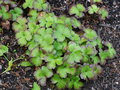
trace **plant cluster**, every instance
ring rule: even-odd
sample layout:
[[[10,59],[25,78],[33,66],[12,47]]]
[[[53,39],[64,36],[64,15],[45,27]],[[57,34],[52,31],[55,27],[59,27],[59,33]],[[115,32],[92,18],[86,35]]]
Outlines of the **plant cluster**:
[[[4,20],[12,19],[14,21],[20,16],[21,16],[23,12],[21,8],[17,7],[13,9],[12,9],[9,11],[5,6],[1,6],[0,9],[0,18],[2,18]]]
[[[102,7],[101,8],[96,5],[97,4],[92,4],[92,5],[88,7],[88,11],[82,4],[78,4],[76,5],[75,5],[71,7],[69,13],[71,14],[69,15],[74,15],[78,18],[85,16],[83,15],[85,14],[82,12],[87,12],[87,10],[89,14],[95,14],[93,13],[97,14],[100,14],[101,18],[102,19],[106,19],[104,18],[108,17],[108,13],[106,9]],[[95,1],[94,0],[94,2],[95,2]],[[97,1],[96,0],[96,2],[97,2]]]
[[[69,11],[70,17],[68,17],[64,15],[57,17],[54,13],[50,11],[50,9],[49,5],[46,0],[24,0],[26,1],[22,5],[24,9],[29,8],[29,10],[28,17],[22,17],[23,11],[21,8],[17,7],[8,11],[6,10],[4,6],[1,7],[0,12],[1,17],[6,20],[6,19],[11,19],[14,21],[12,25],[12,27],[16,34],[16,39],[17,39],[20,46],[24,46],[28,47],[26,54],[32,59],[28,60],[30,61],[26,60],[21,63],[21,66],[33,66],[40,67],[35,71],[34,75],[35,77],[38,81],[41,86],[45,86],[47,84],[47,80],[50,80],[52,84],[56,85],[58,89],[69,88],[73,89],[71,88],[77,89],[82,88],[83,84],[82,80],[88,80],[98,76],[97,75],[101,73],[102,69],[100,65],[100,64],[104,64],[106,59],[108,58],[112,58],[114,57],[116,53],[114,49],[110,43],[108,42],[103,44],[100,38],[96,33],[95,31],[89,28],[85,28],[83,29],[80,22],[77,18],[80,18],[84,16],[84,13],[89,12],[87,13],[92,14],[96,13],[101,15],[102,19],[104,19],[107,17],[108,13],[104,8],[100,8],[95,4],[91,5],[90,7],[86,8],[81,4],[73,5],[70,9]],[[73,30],[77,28],[78,29],[82,28],[84,32],[84,34],[78,34],[73,31]],[[31,90],[40,90],[40,88],[36,82],[33,85],[33,89]],[[94,0],[94,3],[102,1],[100,0]],[[9,13],[11,17],[8,18]],[[103,48],[106,47],[108,48]]]

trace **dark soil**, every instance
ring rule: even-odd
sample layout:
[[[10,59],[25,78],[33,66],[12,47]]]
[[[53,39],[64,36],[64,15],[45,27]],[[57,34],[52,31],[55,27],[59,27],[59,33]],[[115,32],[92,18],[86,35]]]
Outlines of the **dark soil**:
[[[86,27],[90,27],[97,31],[98,35],[102,38],[103,41],[108,41],[112,43],[117,53],[116,57],[113,59],[108,59],[105,65],[101,66],[103,67],[103,73],[97,77],[99,78],[95,80],[86,81],[84,87],[80,90],[120,90],[120,47],[119,49],[120,45],[120,1],[118,0],[103,0],[104,2],[104,6],[108,9],[109,13],[109,18],[104,21],[100,20],[99,22],[98,17],[90,16],[84,18],[84,20],[82,20],[82,22]],[[21,61],[17,61],[13,66],[13,70],[10,71],[10,72],[0,75],[0,90],[30,90],[32,86],[32,85],[35,80],[33,75],[35,67],[29,67],[25,68],[18,66],[15,65]],[[14,59],[18,58],[19,56],[23,55],[26,48],[25,47],[21,47],[17,44],[17,40],[15,39],[14,32],[10,29],[9,24],[9,23],[1,21],[0,20],[0,25],[2,25],[2,23],[7,24],[8,27],[4,27],[3,33],[2,31],[0,34],[0,39],[1,37],[0,43],[4,44],[9,46],[9,53],[5,55],[9,58],[7,59],[11,59],[11,57]],[[87,6],[88,0],[65,0],[48,0],[48,1],[52,7],[52,10],[56,15],[67,14],[70,6],[75,3],[81,2],[85,5]],[[5,59],[6,58],[1,57],[0,60],[0,73],[4,71],[7,66],[7,62],[8,63]],[[42,90],[50,90],[46,87],[43,87]],[[18,0],[16,1],[20,1],[22,0]]]

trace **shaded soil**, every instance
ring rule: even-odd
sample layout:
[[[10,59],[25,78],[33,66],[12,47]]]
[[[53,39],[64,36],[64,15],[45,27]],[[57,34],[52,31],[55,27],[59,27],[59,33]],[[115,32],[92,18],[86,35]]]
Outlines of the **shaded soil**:
[[[82,19],[82,23],[87,27],[90,27],[97,31],[98,35],[102,38],[103,41],[108,41],[112,43],[113,45],[113,46],[117,52],[117,54],[115,58],[113,59],[108,59],[105,65],[101,66],[103,67],[103,73],[100,75],[99,76],[97,80],[93,80],[85,82],[85,86],[80,90],[120,90],[120,47],[119,49],[120,45],[120,1],[118,0],[103,0],[104,2],[105,8],[106,6],[109,12],[109,18],[104,21],[98,21],[96,17],[92,16],[89,18],[85,17],[83,21]],[[17,66],[14,64],[13,68],[10,72],[0,75],[0,90],[30,90],[34,81],[35,81],[33,75],[35,67],[29,67],[25,68]],[[4,31],[0,33],[0,39],[1,37],[0,43],[7,45],[8,45],[9,49],[9,53],[7,55],[8,59],[11,59],[11,57],[15,59],[24,54],[25,47],[21,47],[17,44],[17,40],[15,39],[14,32],[9,29],[10,30],[4,29]],[[48,0],[51,5],[53,9],[52,9],[55,13],[56,15],[60,15],[66,13],[68,13],[68,8],[73,4],[71,3],[76,3],[80,2],[85,3],[83,4],[88,5],[86,0],[83,2],[84,0],[75,0]],[[0,73],[4,71],[7,66],[7,62],[2,56],[0,59]],[[42,90],[48,90],[48,88],[47,87],[43,87]],[[17,61],[16,64],[20,62],[21,61]],[[0,24],[2,23],[1,21]],[[66,2],[67,1],[69,2]],[[94,18],[96,19],[93,19]]]

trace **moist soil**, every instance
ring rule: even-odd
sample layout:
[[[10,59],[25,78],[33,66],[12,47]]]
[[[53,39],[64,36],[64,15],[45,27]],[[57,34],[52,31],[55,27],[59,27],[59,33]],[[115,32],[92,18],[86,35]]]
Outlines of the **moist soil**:
[[[109,12],[109,16],[105,21],[97,19],[100,17],[91,16],[85,17],[81,20],[80,20],[85,27],[89,27],[95,30],[97,33],[101,38],[103,42],[106,41],[108,41],[112,43],[117,53],[116,57],[115,58],[106,60],[106,64],[104,65],[102,65],[103,71],[98,77],[97,79],[93,80],[84,81],[85,85],[84,86],[81,90],[120,90],[120,0],[102,0],[104,1],[103,5],[106,7]],[[19,62],[23,60],[19,60],[14,63],[14,64],[11,71],[0,75],[0,90],[30,90],[32,87],[32,85],[35,80],[33,75],[34,73],[35,67],[28,67],[26,68],[18,66]],[[12,24],[6,21],[1,21],[0,19],[0,26],[4,27],[4,29],[1,33],[0,31],[0,39],[1,37],[0,43],[5,44],[3,45],[8,45],[9,49],[9,53],[6,54],[7,58],[10,60],[11,58],[15,59],[22,55],[24,55],[24,51],[26,50],[26,47],[21,47],[17,44],[17,40],[15,38],[15,33],[12,31],[11,26]],[[66,14],[67,15],[69,7],[73,4],[79,3],[83,3],[87,8],[88,2],[90,0],[48,0],[48,1],[52,7],[52,11],[58,16],[62,14]],[[4,71],[7,67],[7,61],[4,57],[0,57],[0,73]],[[42,87],[42,90],[50,90],[48,86],[44,87]],[[22,3],[22,0],[15,0],[17,1]],[[57,90],[56,88],[52,88],[51,90]],[[79,33],[79,31],[76,32]],[[69,89],[64,89],[67,90]]]

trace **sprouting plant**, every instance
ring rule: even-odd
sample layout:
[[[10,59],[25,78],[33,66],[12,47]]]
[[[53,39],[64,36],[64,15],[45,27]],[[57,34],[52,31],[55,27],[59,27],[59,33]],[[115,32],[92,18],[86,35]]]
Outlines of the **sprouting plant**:
[[[35,76],[38,81],[39,79],[40,84],[43,86],[47,85],[46,84],[46,79],[51,77],[53,74],[52,70],[51,70],[44,66],[42,66],[40,70],[39,68],[34,74],[34,76]]]
[[[34,81],[32,90],[41,90],[40,86],[35,82]]]
[[[49,5],[48,4],[46,1],[47,0],[36,0],[38,1],[34,2],[33,6],[34,4],[33,8],[34,7],[35,10],[36,8],[38,11],[45,10],[47,9]],[[49,8],[50,8],[50,7],[49,6]]]
[[[3,54],[8,52],[8,47],[4,45],[0,45],[0,56],[3,56]]]
[[[94,4],[89,7],[89,12],[88,10],[89,14],[93,14],[98,12],[99,8],[100,7],[96,7],[98,6]]]
[[[21,16],[23,12],[21,8],[16,7],[15,9],[11,10],[10,11],[11,15],[12,13],[12,19],[15,20],[20,16]]]
[[[66,78],[68,74],[74,75],[76,70],[74,69],[76,68],[71,68],[69,64],[66,63],[62,65],[63,66],[58,67],[57,72],[60,76],[62,78]]]
[[[107,16],[108,18],[108,11],[106,9],[102,8],[101,7],[98,13],[101,15],[102,20],[103,18],[104,20]]]
[[[2,74],[7,72],[10,71],[13,65],[13,61],[12,58],[9,62],[8,60],[8,66],[5,70],[5,71],[2,72]]]
[[[0,9],[0,17],[1,17],[5,20],[6,20],[11,18],[11,14],[8,12],[4,6],[1,6]]]
[[[51,80],[53,84],[56,84],[57,88],[61,89],[65,88],[67,83],[65,82],[67,82],[67,78],[59,78],[61,77],[57,74],[55,74],[52,78]]]
[[[25,0],[25,3],[23,4],[23,8],[28,8],[26,7],[32,8],[34,0]]]
[[[48,3],[47,5],[46,0],[35,0],[37,1],[31,0],[25,0],[25,3],[23,4],[23,8],[28,8],[26,7],[33,8],[39,11],[44,10],[46,10],[48,7]]]
[[[23,66],[27,67],[28,66],[33,66],[33,64],[32,64],[28,61],[23,61],[23,63],[22,61],[20,65]]]
[[[57,65],[62,65],[63,63],[62,59],[64,58],[60,57],[57,58],[52,55],[49,55],[46,60],[47,63],[48,61],[47,67],[50,69],[55,69]]]
[[[4,58],[8,61],[8,67],[5,69],[6,70],[1,73],[3,74],[11,70],[14,62],[19,60],[24,59],[22,57],[15,59],[11,58],[10,60],[4,55],[3,54]]]
[[[74,88],[74,89],[78,89],[82,87],[83,85],[83,84],[80,80],[79,76],[71,76],[73,77],[69,78],[67,87],[71,89]]]
[[[93,78],[94,76],[94,74],[92,68],[88,65],[86,65],[82,67],[81,70],[81,75],[80,75],[82,79]]]
[[[16,21],[13,25],[13,29],[17,32],[18,32],[16,35],[17,40],[18,38],[18,43],[22,46],[27,44],[27,41],[30,41],[32,37],[31,33],[25,29],[27,29],[26,22],[27,24],[27,20],[24,18],[20,17],[18,18],[17,19],[17,23]]]
[[[82,17],[84,15],[83,12],[85,11],[85,7],[81,4],[77,4],[77,5],[71,7],[69,12],[71,16],[72,15],[75,14],[77,18],[78,17]]]

